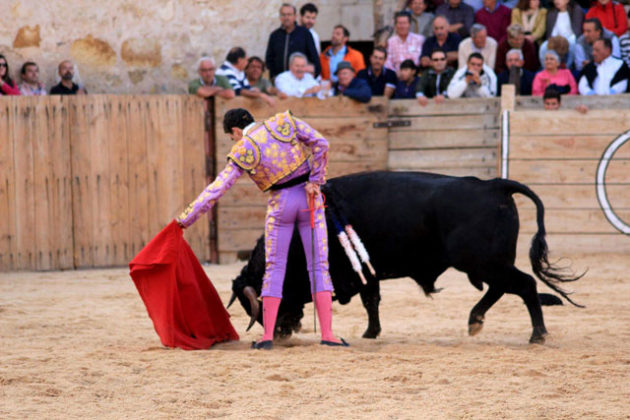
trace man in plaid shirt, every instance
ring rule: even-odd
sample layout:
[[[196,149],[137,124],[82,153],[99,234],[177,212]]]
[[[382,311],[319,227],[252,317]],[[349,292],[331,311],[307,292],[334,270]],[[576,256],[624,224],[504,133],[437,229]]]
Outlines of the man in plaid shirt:
[[[388,40],[387,53],[387,59],[385,66],[398,72],[401,63],[407,59],[412,60],[416,66],[419,64],[420,55],[425,38],[421,35],[410,32],[411,18],[408,12],[399,12],[395,14],[395,32],[397,33]]]

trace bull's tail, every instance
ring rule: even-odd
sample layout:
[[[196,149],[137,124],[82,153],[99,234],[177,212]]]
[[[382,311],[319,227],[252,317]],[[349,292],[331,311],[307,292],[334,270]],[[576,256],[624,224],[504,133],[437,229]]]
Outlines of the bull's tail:
[[[544,222],[544,206],[541,200],[531,189],[524,185],[515,181],[509,180],[500,180],[509,193],[519,193],[525,195],[533,201],[536,207],[538,230],[532,239],[529,255],[534,274],[549,287],[575,306],[583,308],[584,306],[576,303],[568,296],[570,293],[562,289],[559,285],[560,283],[576,281],[583,277],[585,273],[578,275],[572,273],[566,274],[567,267],[560,267],[556,264],[548,262],[548,246],[545,238],[546,232]]]

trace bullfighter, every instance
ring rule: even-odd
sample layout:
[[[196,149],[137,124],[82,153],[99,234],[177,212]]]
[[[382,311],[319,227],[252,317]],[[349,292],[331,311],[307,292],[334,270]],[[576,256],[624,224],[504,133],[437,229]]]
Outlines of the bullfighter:
[[[252,343],[252,349],[272,349],[275,324],[281,300],[289,247],[294,228],[297,222],[311,278],[311,286],[321,328],[321,345],[348,347],[346,340],[336,338],[332,331],[332,297],[333,287],[329,273],[327,233],[323,199],[319,187],[325,183],[328,155],[328,142],[321,134],[305,122],[295,117],[288,111],[276,115],[260,123],[256,123],[250,113],[243,108],[231,109],[225,114],[223,124],[224,131],[235,143],[227,157],[228,163],[217,177],[176,220],[183,229],[190,226],[204,213],[210,210],[217,201],[236,181],[245,171],[263,192],[270,191],[265,222],[265,272],[262,285],[263,319],[264,334],[261,340]],[[314,197],[315,227],[311,229],[308,196]],[[312,165],[308,160],[312,154]]]

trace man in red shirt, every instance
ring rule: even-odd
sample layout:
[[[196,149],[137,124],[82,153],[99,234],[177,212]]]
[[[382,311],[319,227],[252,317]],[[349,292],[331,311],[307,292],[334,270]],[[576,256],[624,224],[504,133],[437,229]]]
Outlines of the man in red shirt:
[[[620,4],[611,0],[598,0],[588,11],[586,15],[586,19],[593,18],[598,18],[602,24],[603,27],[609,30],[619,37],[623,35],[627,31],[628,23],[625,12],[624,7]]]
[[[506,34],[507,28],[511,22],[511,10],[507,7],[501,4],[497,4],[497,0],[483,0],[483,7],[476,12],[475,17],[475,22],[480,23],[486,27],[487,31],[487,35],[498,41],[500,41]]]

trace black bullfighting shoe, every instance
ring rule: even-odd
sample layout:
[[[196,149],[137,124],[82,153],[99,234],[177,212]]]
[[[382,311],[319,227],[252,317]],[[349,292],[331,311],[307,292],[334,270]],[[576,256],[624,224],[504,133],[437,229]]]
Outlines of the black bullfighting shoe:
[[[331,341],[326,341],[324,340],[320,341],[320,345],[332,346],[349,347],[350,345],[342,338],[340,338],[341,342],[339,343]]]
[[[273,344],[272,340],[267,340],[258,342],[253,341],[250,348],[254,349],[258,349],[257,350],[261,349],[266,350],[270,350],[273,348]]]

